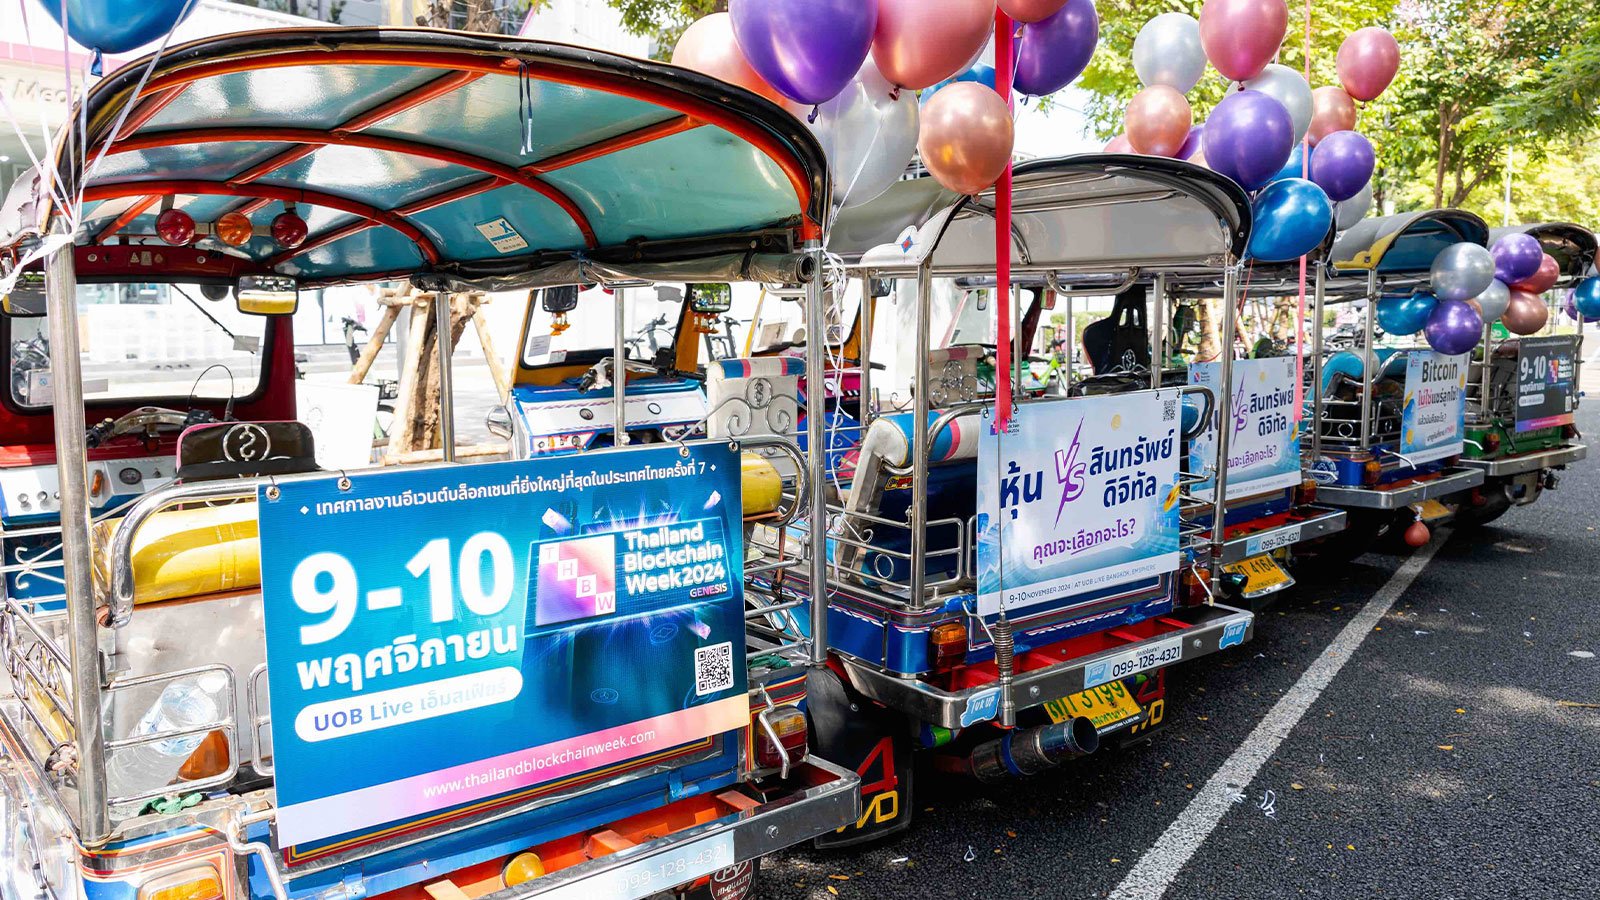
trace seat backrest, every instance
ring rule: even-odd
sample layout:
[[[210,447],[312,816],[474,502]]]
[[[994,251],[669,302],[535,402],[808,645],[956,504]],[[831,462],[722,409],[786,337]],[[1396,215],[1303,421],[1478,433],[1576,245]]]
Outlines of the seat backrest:
[[[751,436],[774,435],[794,439],[797,430],[799,415],[799,380],[804,370],[804,360],[792,357],[762,357],[756,358],[719,360],[707,366],[707,395],[710,411],[707,423],[707,435],[713,438],[737,439]],[[770,459],[785,477],[794,475],[792,459],[781,455],[771,455]]]
[[[969,402],[993,396],[993,383],[980,381],[977,367],[988,351],[982,345],[958,345],[931,351],[928,360],[930,406],[941,407],[963,402]]]
[[[179,436],[177,477],[185,481],[199,481],[248,476],[283,475],[317,471],[313,436],[309,426],[297,421],[223,422],[191,426]]]

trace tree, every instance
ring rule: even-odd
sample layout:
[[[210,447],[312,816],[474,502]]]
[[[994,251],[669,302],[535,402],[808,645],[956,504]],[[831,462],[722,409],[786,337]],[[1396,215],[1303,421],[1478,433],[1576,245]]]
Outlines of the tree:
[[[546,7],[551,0],[429,0],[424,7],[424,12],[416,17],[416,24],[428,27],[457,29],[466,31],[497,34],[515,33],[528,13]]]
[[[652,38],[655,42],[654,56],[661,59],[668,58],[679,37],[692,23],[707,15],[728,10],[728,0],[607,0],[621,14],[623,25],[636,34]]]

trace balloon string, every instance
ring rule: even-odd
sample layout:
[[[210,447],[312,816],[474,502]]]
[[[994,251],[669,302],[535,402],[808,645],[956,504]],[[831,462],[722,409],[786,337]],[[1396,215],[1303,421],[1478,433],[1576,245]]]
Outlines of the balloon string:
[[[1305,387],[1305,355],[1308,257],[1303,255],[1299,258],[1298,289],[1298,314],[1296,320],[1296,367],[1294,411],[1296,423],[1304,419]],[[1312,15],[1311,0],[1305,0],[1303,59],[1304,77],[1308,86],[1311,79],[1311,57]],[[1302,135],[1302,178],[1308,178],[1310,149],[1308,135]],[[1322,323],[1316,322],[1313,327],[1320,328]],[[1334,213],[1337,220],[1337,208]]]
[[[996,411],[995,432],[1004,435],[1012,417],[1012,365],[1013,361],[1011,323],[1012,290],[1011,281],[1012,166],[1009,158],[996,190],[995,247],[997,268],[996,303],[997,322]],[[1012,35],[1014,28],[1011,18],[1002,10],[997,10],[995,16],[997,88],[1009,111],[1014,109],[1012,97],[1014,75]]]

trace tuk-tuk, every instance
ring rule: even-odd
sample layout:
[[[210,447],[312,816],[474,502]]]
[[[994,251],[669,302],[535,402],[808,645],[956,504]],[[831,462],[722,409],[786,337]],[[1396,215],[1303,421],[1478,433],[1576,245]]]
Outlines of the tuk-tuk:
[[[1462,465],[1468,357],[1445,357],[1407,335],[1396,346],[1380,347],[1375,310],[1380,297],[1425,290],[1435,256],[1459,241],[1485,245],[1490,231],[1481,218],[1462,210],[1442,209],[1363,219],[1336,238],[1326,263],[1315,267],[1311,366],[1308,396],[1312,412],[1309,436],[1310,475],[1318,482],[1318,499],[1350,514],[1346,531],[1328,542],[1328,558],[1355,557],[1379,538],[1416,520],[1439,524],[1452,518],[1457,506],[1448,499],[1481,485],[1483,471]],[[1322,320],[1329,302],[1364,301],[1355,331],[1332,346]]]
[[[825,847],[862,842],[907,828],[914,817],[912,751],[931,751],[937,765],[990,781],[1036,773],[1109,745],[1145,737],[1165,719],[1166,668],[1244,643],[1251,636],[1254,614],[1215,602],[1221,537],[1193,521],[1208,505],[1193,498],[1179,461],[1216,395],[1204,385],[1151,389],[1147,380],[1082,397],[1030,396],[1017,378],[1012,424],[996,428],[994,327],[999,301],[965,296],[996,276],[993,193],[957,198],[914,179],[841,216],[833,232],[880,243],[832,246],[869,298],[873,278],[893,284],[896,339],[910,344],[909,390],[875,387],[873,304],[864,302],[855,363],[861,376],[861,438],[830,488],[825,597],[833,684],[815,678],[809,700],[817,752],[862,775],[864,805],[856,824],[817,841]],[[1024,163],[1014,169],[1011,241],[1016,285],[1045,284],[1028,305],[1015,296],[1011,311],[1020,321],[1057,296],[1106,291],[1104,286],[1163,272],[1225,270],[1231,290],[1250,227],[1249,202],[1237,186],[1207,170],[1174,160],[1098,154]],[[934,299],[942,294],[965,313],[951,320],[943,347],[932,323]],[[813,585],[791,573],[774,588],[815,607]],[[1021,369],[1031,340],[1017,328],[1015,361]],[[1188,397],[1202,398],[1192,417],[1182,411]],[[771,552],[784,553],[785,543],[774,534]]]
[[[363,471],[319,469],[310,430],[296,419],[292,314],[305,287],[405,279],[430,292],[769,278],[803,285],[812,315],[822,307],[816,276],[829,184],[821,150],[802,123],[750,92],[668,65],[556,44],[441,31],[320,28],[230,35],[187,43],[108,75],[90,94],[56,156],[59,196],[83,198],[75,224],[53,195],[29,196],[39,227],[0,239],[12,253],[49,240],[45,307],[25,287],[7,296],[0,338],[11,349],[23,332],[48,335],[47,368],[13,347],[8,368],[28,367],[0,401],[1,658],[7,675],[0,696],[0,895],[182,900],[326,898],[749,897],[759,856],[852,822],[859,805],[858,777],[807,752],[802,697],[828,640],[821,603],[804,640],[762,641],[746,621],[797,614],[745,588],[753,572],[782,569],[744,547],[749,522],[821,521],[820,464],[784,440],[661,434],[653,444],[463,465],[454,460],[450,303],[435,301],[442,462]],[[99,291],[194,286],[135,297],[134,313],[183,300],[221,326],[253,313],[257,340],[221,351],[162,335],[185,365],[97,364],[126,350],[144,318],[96,313]],[[791,460],[782,492],[740,456],[748,448]],[[623,366],[606,429],[630,433]]]
[[[1458,501],[1457,523],[1479,525],[1495,520],[1513,507],[1534,503],[1545,490],[1557,488],[1557,471],[1586,457],[1587,447],[1580,442],[1574,415],[1581,395],[1578,378],[1582,334],[1548,334],[1519,337],[1506,335],[1489,324],[1474,359],[1467,387],[1467,425],[1462,465],[1483,471],[1485,482]],[[1563,291],[1583,279],[1596,259],[1596,237],[1591,231],[1568,223],[1548,223],[1493,229],[1490,244],[1509,233],[1532,234],[1559,265],[1561,276],[1552,291]]]

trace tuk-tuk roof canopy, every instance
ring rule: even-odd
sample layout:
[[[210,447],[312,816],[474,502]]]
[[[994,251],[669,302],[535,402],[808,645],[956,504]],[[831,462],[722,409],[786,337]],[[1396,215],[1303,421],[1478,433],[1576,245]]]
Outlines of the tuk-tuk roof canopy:
[[[1571,223],[1537,223],[1524,225],[1494,228],[1490,236],[1490,244],[1507,234],[1522,233],[1530,234],[1539,240],[1545,252],[1555,259],[1561,270],[1561,280],[1558,284],[1565,284],[1583,278],[1595,262],[1600,241],[1592,231]]]
[[[1487,247],[1489,235],[1488,225],[1476,214],[1456,209],[1438,209],[1403,213],[1389,216],[1362,219],[1337,238],[1329,254],[1329,262],[1336,273],[1347,275],[1354,271],[1376,271],[1380,275],[1416,275],[1429,273],[1438,254],[1453,244],[1467,241]]]
[[[224,262],[232,274],[275,272],[318,284],[430,275],[439,285],[507,287],[519,284],[577,282],[580,262],[616,279],[663,265],[679,279],[734,280],[757,254],[791,253],[797,240],[817,237],[830,199],[823,151],[801,121],[751,92],[682,68],[562,44],[424,29],[313,28],[234,34],[169,48],[140,87],[148,59],[110,74],[87,98],[88,158],[110,148],[85,185],[81,244],[166,246],[155,235],[155,216],[170,205],[207,224],[232,211],[248,214],[258,233],[237,249],[205,236],[173,260]],[[262,231],[290,203],[309,225],[309,239],[287,250]],[[58,171],[82,172],[82,148],[59,149]]]
[[[1022,163],[1014,169],[1012,241],[1014,270],[1019,274],[1051,272],[1092,274],[1145,267],[1166,270],[1222,266],[1244,254],[1251,222],[1249,198],[1236,183],[1210,170],[1177,160],[1136,155],[1094,153]],[[996,264],[994,237],[995,198],[993,190],[968,198],[940,189],[931,177],[900,182],[873,202],[843,212],[830,230],[829,250],[858,267],[887,272],[909,272],[929,258],[936,274],[994,273]]]

